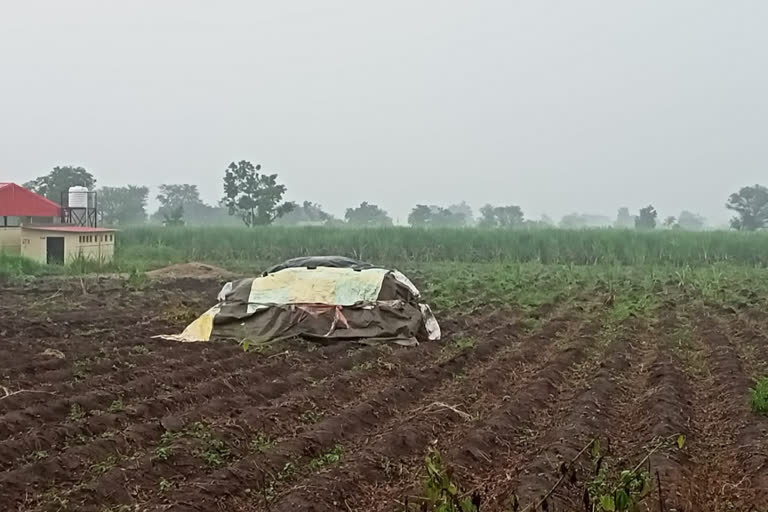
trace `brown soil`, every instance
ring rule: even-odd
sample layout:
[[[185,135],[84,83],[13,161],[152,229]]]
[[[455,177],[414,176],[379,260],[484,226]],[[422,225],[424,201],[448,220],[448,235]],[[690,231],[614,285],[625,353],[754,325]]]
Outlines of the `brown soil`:
[[[237,274],[216,266],[195,262],[175,264],[147,272],[148,276],[154,279],[176,279],[181,278],[204,279],[232,279],[239,276]]]
[[[617,329],[607,328],[605,297],[572,297],[525,312],[512,309],[440,315],[446,340],[410,348],[342,343],[321,346],[295,339],[248,354],[232,343],[183,344],[151,338],[157,333],[176,332],[208,306],[226,274],[189,264],[165,273],[166,281],[136,290],[119,280],[105,279],[84,283],[55,280],[0,289],[0,502],[9,510],[337,511],[401,511],[406,497],[421,493],[424,454],[436,447],[464,491],[476,491],[482,498],[481,511],[508,511],[516,498],[525,505],[541,498],[559,478],[558,470],[596,436],[615,469],[634,467],[659,440],[686,434],[683,450],[666,445],[650,458],[650,468],[662,483],[662,491],[642,503],[641,510],[676,510],[764,510],[768,501],[768,418],[752,414],[746,401],[751,379],[768,368],[768,315],[732,314],[721,308],[666,307],[645,318],[630,318]],[[582,510],[583,481],[590,478],[593,461],[586,455],[575,463],[576,483],[566,482],[548,500],[549,510]],[[680,325],[690,325],[689,338],[681,342]]]

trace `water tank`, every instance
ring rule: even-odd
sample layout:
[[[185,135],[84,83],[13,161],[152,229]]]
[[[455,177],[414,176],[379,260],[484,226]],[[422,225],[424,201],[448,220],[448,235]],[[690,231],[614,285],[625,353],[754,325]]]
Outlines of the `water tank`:
[[[77,208],[88,209],[88,188],[81,186],[74,186],[69,188],[68,193],[68,206],[71,208]]]

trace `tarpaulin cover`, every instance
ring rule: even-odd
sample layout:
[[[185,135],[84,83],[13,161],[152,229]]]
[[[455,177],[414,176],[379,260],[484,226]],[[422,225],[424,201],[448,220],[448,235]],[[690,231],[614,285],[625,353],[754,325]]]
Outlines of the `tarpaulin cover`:
[[[219,295],[220,302],[187,327],[182,334],[163,337],[180,341],[206,341],[213,337],[231,338],[256,342],[263,342],[288,337],[301,336],[319,339],[354,339],[371,341],[390,340],[403,344],[414,344],[419,340],[436,340],[440,338],[439,326],[428,305],[421,303],[417,288],[402,273],[374,267],[359,269],[348,267],[288,267],[260,277],[243,279],[227,284]]]

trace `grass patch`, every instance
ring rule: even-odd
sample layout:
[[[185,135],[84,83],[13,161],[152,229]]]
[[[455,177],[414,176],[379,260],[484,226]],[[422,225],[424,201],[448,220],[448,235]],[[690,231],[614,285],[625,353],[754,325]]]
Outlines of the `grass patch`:
[[[338,463],[341,459],[343,452],[343,446],[337,443],[333,448],[310,460],[309,465],[314,471],[330,465]]]
[[[751,391],[751,404],[753,412],[761,414],[768,414],[768,377],[762,377],[756,380],[754,388]]]
[[[112,401],[112,402],[108,408],[108,412],[113,413],[121,412],[125,410],[125,407],[121,399],[117,399]]]
[[[250,441],[248,445],[249,451],[257,453],[263,453],[270,449],[275,443],[275,441],[265,434],[259,431]]]
[[[68,412],[67,418],[71,421],[75,422],[80,420],[84,418],[86,414],[83,408],[77,403],[73,403],[70,407],[69,414]]]

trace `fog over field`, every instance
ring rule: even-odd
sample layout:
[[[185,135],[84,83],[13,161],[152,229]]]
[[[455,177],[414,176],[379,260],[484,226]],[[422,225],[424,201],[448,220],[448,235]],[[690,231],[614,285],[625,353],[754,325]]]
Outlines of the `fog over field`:
[[[764,29],[768,4],[757,2],[673,1],[617,2],[421,1],[361,2],[342,0],[320,2],[161,1],[42,0],[4,3],[0,17],[0,181],[26,182],[58,165],[82,165],[98,177],[98,186],[134,184],[155,188],[162,183],[198,183],[203,200],[213,203],[222,197],[222,176],[229,161],[247,159],[279,174],[289,191],[285,199],[315,201],[337,216],[361,201],[377,202],[403,224],[413,204],[449,204],[465,200],[477,209],[485,203],[520,205],[530,219],[546,213],[555,219],[574,211],[614,216],[621,205],[635,211],[651,202],[663,217],[687,209],[705,215],[711,224],[725,224],[730,216],[723,206],[730,192],[766,179],[768,148],[765,143],[768,36]]]

